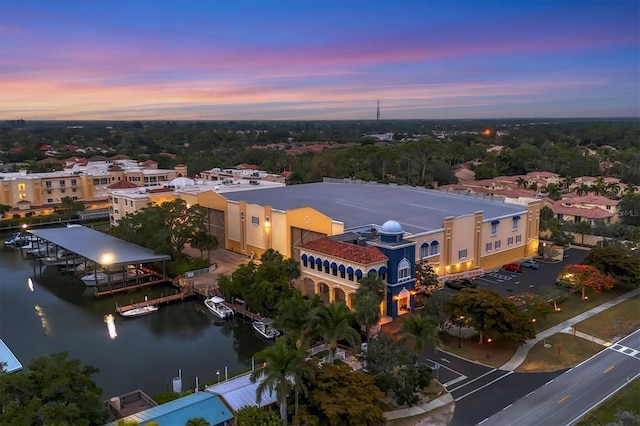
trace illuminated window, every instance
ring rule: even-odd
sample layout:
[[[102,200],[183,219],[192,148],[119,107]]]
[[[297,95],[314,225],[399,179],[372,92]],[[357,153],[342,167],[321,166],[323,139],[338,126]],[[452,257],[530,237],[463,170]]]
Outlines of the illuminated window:
[[[399,263],[398,268],[398,281],[404,281],[410,279],[410,264],[408,260],[404,259]]]
[[[26,189],[26,184],[22,183],[18,184],[18,190],[21,191],[25,191]]]
[[[23,199],[26,198],[26,194],[24,193],[20,193],[19,195],[19,199]]]

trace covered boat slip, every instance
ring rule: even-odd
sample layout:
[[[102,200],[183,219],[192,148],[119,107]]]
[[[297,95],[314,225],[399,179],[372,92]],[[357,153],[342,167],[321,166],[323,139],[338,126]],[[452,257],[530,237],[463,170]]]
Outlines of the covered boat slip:
[[[93,262],[101,267],[112,271],[125,268],[129,265],[140,265],[163,261],[162,279],[166,281],[165,261],[170,260],[170,256],[156,254],[148,249],[83,226],[69,226],[69,227],[35,229],[27,231],[40,239],[41,239]]]
[[[10,373],[22,370],[23,366],[7,346],[1,338],[0,340],[0,362],[5,364],[4,368],[6,373]]]

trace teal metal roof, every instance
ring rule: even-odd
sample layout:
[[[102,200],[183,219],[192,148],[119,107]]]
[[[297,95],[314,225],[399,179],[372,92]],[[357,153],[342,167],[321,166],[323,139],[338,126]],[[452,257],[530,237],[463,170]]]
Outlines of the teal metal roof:
[[[153,421],[157,422],[159,426],[165,426],[184,425],[189,419],[201,417],[205,419],[213,426],[221,424],[234,418],[233,414],[229,410],[217,395],[207,392],[199,392],[160,405],[126,417],[125,420],[130,421],[136,421],[141,425]],[[116,426],[118,422],[111,422],[105,426]]]

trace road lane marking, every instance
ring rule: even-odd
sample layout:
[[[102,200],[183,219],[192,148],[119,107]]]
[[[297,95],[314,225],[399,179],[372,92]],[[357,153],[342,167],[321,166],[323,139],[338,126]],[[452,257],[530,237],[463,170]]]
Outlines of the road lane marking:
[[[567,394],[558,401],[558,404],[562,403],[563,401],[570,397],[570,394]]]
[[[509,404],[509,405],[503,408],[502,411],[504,411],[513,405],[511,404]]]
[[[606,369],[605,369],[603,373],[605,374],[607,373],[615,367],[613,365],[611,366]]]
[[[502,379],[512,374],[513,372],[514,371],[509,371],[508,373],[503,375],[484,385],[460,397],[454,399],[455,402],[457,402],[476,392],[485,388]]]
[[[494,369],[491,370],[477,377],[472,380],[457,387],[453,389],[449,390],[449,392],[453,392],[461,388],[478,380],[498,370],[494,368]]]

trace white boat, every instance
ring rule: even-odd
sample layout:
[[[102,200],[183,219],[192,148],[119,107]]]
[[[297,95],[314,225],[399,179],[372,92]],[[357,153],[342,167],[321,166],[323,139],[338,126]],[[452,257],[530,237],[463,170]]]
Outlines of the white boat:
[[[269,318],[263,318],[262,321],[253,321],[252,325],[255,330],[262,336],[267,339],[273,339],[279,336],[280,332],[277,329],[273,328],[273,320]]]
[[[221,319],[225,319],[230,318],[234,316],[234,311],[223,303],[225,300],[221,297],[216,296],[205,299],[204,303],[207,308],[213,313]]]
[[[102,281],[108,281],[109,277],[106,273],[97,271],[88,274],[81,277],[80,279],[88,286],[94,286],[98,283]]]
[[[26,245],[31,242],[31,235],[26,235],[21,232],[17,232],[13,234],[3,243],[8,246],[21,247]]]
[[[124,317],[134,317],[141,316],[153,313],[158,310],[158,306],[154,305],[150,305],[131,309],[124,311],[119,311],[119,314]]]

